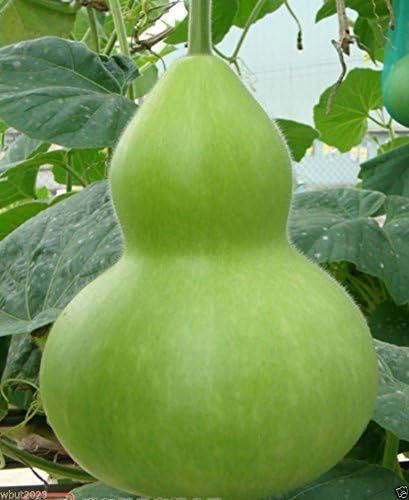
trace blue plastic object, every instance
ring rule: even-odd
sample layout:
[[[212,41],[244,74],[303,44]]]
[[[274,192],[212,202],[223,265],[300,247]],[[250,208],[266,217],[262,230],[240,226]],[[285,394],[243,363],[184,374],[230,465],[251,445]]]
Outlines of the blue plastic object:
[[[393,6],[395,18],[395,29],[389,31],[385,51],[385,62],[382,80],[382,87],[385,106],[391,116],[398,122],[405,126],[409,127],[409,0],[393,0]]]

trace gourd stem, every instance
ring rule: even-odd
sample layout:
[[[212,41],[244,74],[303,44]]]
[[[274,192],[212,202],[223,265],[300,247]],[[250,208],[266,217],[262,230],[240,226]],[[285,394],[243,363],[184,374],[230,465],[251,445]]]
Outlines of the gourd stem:
[[[211,14],[212,0],[190,0],[189,25],[189,55],[206,54],[210,55],[212,52],[211,48],[212,44],[211,35]]]

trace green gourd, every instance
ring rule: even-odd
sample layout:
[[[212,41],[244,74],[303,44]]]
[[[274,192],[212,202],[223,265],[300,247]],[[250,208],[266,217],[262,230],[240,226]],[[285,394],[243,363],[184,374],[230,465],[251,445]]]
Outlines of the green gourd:
[[[385,51],[385,65],[382,77],[382,87],[385,106],[392,117],[398,122],[405,126],[409,127],[409,0],[393,0],[393,8],[395,20],[395,29],[389,31]]]
[[[298,486],[318,476],[339,461],[356,442],[371,417],[378,388],[377,364],[370,333],[358,308],[340,286],[288,243],[286,226],[291,197],[291,165],[288,150],[275,125],[228,66],[209,52],[207,31],[195,24],[208,26],[209,1],[192,0],[190,54],[173,64],[128,126],[117,147],[111,164],[110,183],[114,205],[124,234],[125,248],[122,259],[79,293],[56,321],[45,346],[40,375],[41,395],[48,418],[56,434],[73,458],[96,478],[119,489],[155,498],[221,498],[225,500],[256,500]]]

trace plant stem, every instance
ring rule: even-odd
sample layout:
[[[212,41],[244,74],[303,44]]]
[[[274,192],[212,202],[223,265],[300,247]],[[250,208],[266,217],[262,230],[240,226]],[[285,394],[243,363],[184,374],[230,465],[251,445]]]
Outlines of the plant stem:
[[[124,21],[122,14],[120,0],[109,0],[109,4],[113,20],[114,26],[119,43],[121,53],[126,56],[130,57],[130,52],[127,37],[126,29]],[[132,85],[130,85],[128,89],[128,94],[130,99],[134,101],[134,94]]]
[[[385,129],[388,127],[385,124],[380,121],[376,119],[372,116],[369,115],[368,118],[370,120],[374,123],[381,127],[381,128]]]
[[[5,455],[33,467],[37,467],[56,476],[69,478],[83,482],[93,482],[96,480],[83,470],[77,467],[65,466],[54,463],[17,448],[10,440],[2,438],[0,440],[0,451]]]
[[[211,45],[211,8],[212,4],[211,0],[191,0],[190,4],[189,21],[189,55],[204,54],[210,55],[212,52]]]
[[[90,28],[88,27],[83,36],[81,40],[81,42],[86,44],[86,41],[91,32]]]
[[[112,31],[110,35],[106,45],[103,52],[105,56],[106,55],[110,55],[114,47],[117,40],[117,36],[115,31]]]
[[[106,55],[110,55],[114,47],[117,40],[117,35],[115,29],[111,32],[111,33],[109,37],[103,53]],[[136,0],[129,0],[128,2],[127,9],[132,9]]]
[[[66,181],[66,192],[72,192],[72,174],[69,172],[67,172]]]
[[[84,178],[73,169],[72,169],[70,165],[69,166],[67,162],[60,161],[62,162],[54,162],[53,164],[62,168],[68,172],[71,176],[72,178],[76,178],[80,183],[83,187],[86,187],[88,183],[87,182]]]
[[[127,38],[126,30],[124,21],[122,17],[121,6],[119,0],[109,0],[109,3],[115,29],[119,42],[121,53],[124,55],[129,56],[130,54]]]
[[[382,465],[396,473],[399,473],[400,467],[397,458],[399,447],[399,438],[394,434],[386,429],[386,437],[382,462]]]
[[[89,24],[90,29],[94,45],[94,48],[97,53],[101,52],[100,51],[100,47],[98,34],[96,18],[94,9],[88,6],[87,9]]]
[[[294,20],[297,25],[298,29],[297,40],[297,46],[298,50],[303,50],[303,43],[302,39],[303,39],[302,31],[302,27],[300,21],[291,6],[288,0],[284,0],[284,4],[288,11],[291,16]]]
[[[265,3],[266,0],[258,0],[251,13],[247,21],[240,38],[234,51],[232,55],[232,59],[236,59],[240,51],[249,30],[251,26],[255,21],[257,17]]]

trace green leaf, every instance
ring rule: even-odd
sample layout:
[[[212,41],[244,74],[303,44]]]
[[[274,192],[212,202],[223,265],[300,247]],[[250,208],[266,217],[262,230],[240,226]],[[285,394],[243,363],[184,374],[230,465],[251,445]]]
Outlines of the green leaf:
[[[158,70],[156,64],[149,64],[146,69],[141,69],[141,73],[139,77],[134,81],[134,90],[136,98],[142,97],[149,93],[152,89],[156,83],[158,79]]]
[[[67,13],[61,12],[39,5],[33,0],[6,0],[5,4],[0,9],[0,23],[1,27],[0,36],[0,46],[3,46],[26,40],[37,38],[47,35],[53,35],[63,37],[68,37],[75,21],[75,13]],[[55,0],[55,5],[64,5],[59,0]]]
[[[392,195],[386,202],[386,220],[382,228],[375,219],[387,199],[382,193],[357,189],[346,189],[341,188],[301,193],[295,196],[290,226],[292,240],[302,252],[318,263],[349,262],[355,265],[358,270],[381,279],[398,305],[409,301],[409,199]]]
[[[48,150],[49,145],[45,144],[40,141],[30,138],[24,135],[20,135],[18,138],[13,141],[7,149],[5,154],[0,160],[0,172],[5,171],[13,165],[29,158],[36,153],[40,152],[44,152]]]
[[[0,118],[12,126],[33,138],[74,148],[94,148],[114,145],[127,122],[136,110],[136,105],[130,100],[120,95],[124,79],[124,65],[119,71],[116,58],[112,64],[88,49],[84,44],[53,37],[47,37],[29,42],[25,42],[0,49]]]
[[[91,484],[79,487],[72,490],[71,493],[75,496],[75,500],[90,500],[91,498],[94,500],[131,500],[135,499],[140,498],[129,493],[123,492],[112,487],[106,485],[100,482],[96,482]]]
[[[409,400],[409,347],[402,347],[379,341],[375,341],[375,345],[377,352],[379,363],[381,379],[380,389],[373,418],[379,425],[392,432],[400,439],[409,440],[409,420],[408,416]]]
[[[409,347],[409,309],[407,304],[400,306],[391,301],[387,301],[378,305],[369,319],[369,325],[373,337],[379,340],[400,346],[405,346]]]
[[[68,302],[86,285],[117,260],[122,252],[122,238],[112,208],[105,181],[93,185],[45,210],[29,220],[0,242],[0,336],[30,332],[53,322]]]
[[[36,201],[28,202],[11,208],[6,211],[0,211],[0,240],[2,239],[26,221],[48,207],[48,203]]]
[[[9,336],[3,336],[5,337],[0,337],[0,380],[2,375],[5,368],[11,337]]]
[[[337,465],[318,479],[292,492],[276,497],[270,500],[386,500],[388,499],[393,500],[395,497],[394,489],[400,486],[409,484],[398,477],[390,470],[377,465],[369,464],[364,462],[352,460],[344,460]]]
[[[101,60],[109,72],[114,76],[120,87],[122,91],[140,74],[133,60],[129,58],[119,54],[115,54],[110,57],[100,55]]]
[[[5,169],[0,173],[0,208],[24,199],[31,199],[36,197],[36,190],[35,186],[37,174],[40,166],[47,164],[62,163],[65,153],[62,149],[58,151],[51,151],[44,153],[37,153],[25,160],[4,166]]]
[[[379,147],[377,152],[379,156],[380,155],[386,153],[402,146],[406,144],[409,144],[409,137],[397,137],[399,138],[392,139],[392,140],[385,143],[381,146]]]
[[[393,149],[362,164],[359,176],[362,180],[362,188],[380,191],[386,194],[409,196],[409,143],[400,147]]]
[[[234,22],[236,14],[238,13],[239,6],[242,0],[213,0],[212,15],[212,29],[213,43],[217,44],[221,42],[230,29]]]
[[[82,183],[78,179],[83,179],[88,184],[105,178],[107,173],[107,159],[105,154],[103,151],[94,149],[71,150],[69,154],[69,162],[71,169],[79,175],[79,177],[72,176],[72,183],[75,185],[79,185]],[[53,173],[56,183],[65,184],[67,179],[67,170],[57,165],[53,167]]]
[[[259,0],[239,0],[239,8],[237,12],[236,16],[234,20],[234,24],[239,27],[243,28],[246,24],[252,12],[258,1]],[[284,0],[265,0],[264,4],[254,22],[275,11],[283,5]]]
[[[36,187],[36,198],[40,200],[47,200],[50,196],[50,192],[46,186]]]
[[[35,197],[35,185],[38,169],[41,164],[38,161],[32,160],[37,154],[41,154],[48,149],[49,145],[36,140],[31,139],[21,134],[8,148],[5,155],[0,160],[0,208],[25,199],[31,199]],[[18,165],[22,165],[25,164],[27,168],[23,169],[14,169]]]
[[[52,206],[72,196],[76,194],[76,191],[74,190],[70,192],[66,192],[56,196],[50,200],[49,205]]]
[[[384,49],[386,41],[386,34],[388,30],[389,22],[389,15],[378,18],[368,18],[361,16],[359,16],[354,25],[354,32],[358,39],[359,46],[368,53],[374,62],[379,61],[383,62],[384,56]]]
[[[5,368],[2,378],[2,382],[14,378],[27,380],[37,384],[41,357],[41,353],[39,348],[29,334],[12,337]],[[32,386],[22,383],[5,384],[5,393],[10,403],[20,408],[27,409],[32,401],[35,390]]]
[[[347,77],[338,90],[328,114],[327,106],[333,87],[329,87],[321,96],[319,102],[314,108],[314,115],[315,125],[321,135],[321,141],[337,148],[342,152],[347,152],[354,146],[361,143],[368,130],[367,122],[369,114],[373,110],[382,108],[383,104],[381,88],[381,72],[362,68],[356,68],[349,72]]]
[[[86,9],[81,9],[77,12],[74,25],[69,36],[74,40],[79,41],[86,44],[91,50],[96,51],[95,39],[90,29],[89,17]],[[94,9],[98,37],[100,44],[102,40],[106,41],[106,34],[104,29],[107,17],[105,12],[100,12]]]
[[[387,4],[386,4],[385,0],[346,0],[346,6],[357,11],[362,16],[368,18],[377,18],[385,16],[388,14]],[[316,23],[326,18],[336,14],[336,0],[325,0],[323,5],[317,13],[316,18]]]
[[[5,418],[5,417],[8,413],[8,402],[4,397],[2,393],[0,393],[0,421]],[[0,462],[0,469],[4,468],[1,465],[1,460]]]
[[[212,33],[213,43],[216,44],[220,43],[231,27],[235,19],[241,0],[214,0],[212,10]],[[181,22],[177,24],[174,32],[166,38],[166,43],[173,44],[178,44],[187,42],[188,38],[188,15]]]
[[[284,136],[293,158],[297,163],[304,157],[306,151],[313,143],[313,141],[319,137],[318,131],[308,125],[294,121],[282,119],[277,119],[276,122]]]

